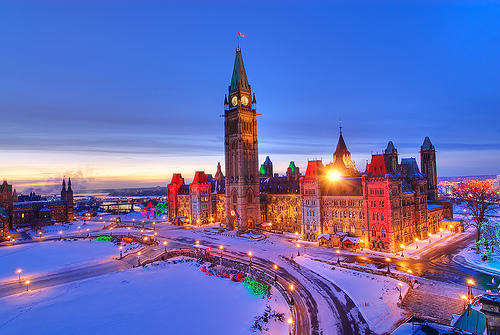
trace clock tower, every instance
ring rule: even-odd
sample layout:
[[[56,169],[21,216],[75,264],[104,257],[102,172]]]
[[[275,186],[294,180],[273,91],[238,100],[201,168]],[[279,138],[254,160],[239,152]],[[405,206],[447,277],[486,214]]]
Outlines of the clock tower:
[[[260,206],[260,186],[258,170],[258,145],[255,94],[252,99],[251,87],[248,83],[240,48],[237,48],[229,93],[224,102],[224,122],[225,136],[224,140],[225,152],[225,166],[226,224],[229,229],[237,229],[242,232],[248,228],[254,228],[256,224],[261,223]]]

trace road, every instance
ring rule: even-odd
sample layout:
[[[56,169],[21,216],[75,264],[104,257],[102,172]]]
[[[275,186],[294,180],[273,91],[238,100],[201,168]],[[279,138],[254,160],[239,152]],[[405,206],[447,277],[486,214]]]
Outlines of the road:
[[[466,281],[472,278],[476,283],[476,287],[485,290],[497,288],[496,287],[500,282],[496,277],[496,285],[492,285],[492,275],[486,274],[466,267],[453,261],[454,255],[469,246],[475,239],[475,235],[466,233],[453,237],[453,241],[449,243],[442,243],[427,250],[421,254],[420,259],[404,258],[391,258],[391,268],[405,272],[410,268],[414,275],[434,280],[457,284],[466,286]],[[377,265],[383,268],[388,266],[385,257],[369,255],[368,253],[364,256],[347,253],[343,253],[340,257],[341,261],[350,262],[356,262],[361,264],[372,263]],[[331,261],[336,261],[337,257],[331,250],[320,249],[313,251],[311,247],[308,252],[314,255],[319,255],[323,257],[330,257]]]

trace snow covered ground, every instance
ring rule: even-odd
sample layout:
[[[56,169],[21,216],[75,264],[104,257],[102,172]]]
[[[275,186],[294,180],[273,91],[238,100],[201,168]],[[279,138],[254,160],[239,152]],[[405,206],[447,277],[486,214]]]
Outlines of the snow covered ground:
[[[0,247],[0,280],[17,279],[16,269],[22,269],[21,277],[30,277],[30,276],[53,272],[62,268],[77,266],[98,262],[109,258],[113,256],[119,256],[119,252],[118,247],[111,242],[103,242],[86,239],[87,240],[69,241],[60,240],[39,242],[32,243]]]
[[[457,255],[463,256],[466,262],[472,265],[476,268],[481,268],[487,270],[488,272],[492,272],[496,273],[500,276],[500,254],[497,250],[491,255],[492,259],[484,261],[481,259],[484,253],[477,254],[475,248],[470,248],[475,246],[474,244],[468,248],[462,251]]]
[[[342,288],[348,294],[358,307],[370,326],[371,330],[377,333],[382,333],[391,331],[399,321],[405,318],[404,313],[396,304],[399,300],[398,281],[394,279],[351,270],[335,266],[333,271],[331,265],[309,259],[301,256],[294,259],[300,266],[304,266],[325,277]],[[407,289],[407,284],[403,283],[402,292]]]
[[[0,299],[0,333],[5,335],[16,334],[146,334],[253,334],[250,330],[255,316],[262,315],[268,301],[273,309],[285,314],[285,321],[289,316],[288,307],[279,294],[273,294],[270,300],[254,296],[243,284],[224,279],[206,275],[192,263],[183,263],[161,262],[151,266],[121,271],[99,277],[45,289],[32,291]],[[287,334],[289,325],[285,323],[270,322],[270,331],[263,334]]]

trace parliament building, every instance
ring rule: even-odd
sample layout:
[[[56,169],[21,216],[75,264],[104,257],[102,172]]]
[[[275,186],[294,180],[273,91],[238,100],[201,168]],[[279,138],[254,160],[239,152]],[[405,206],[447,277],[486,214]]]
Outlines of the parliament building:
[[[336,247],[359,247],[388,252],[399,252],[404,246],[450,226],[453,218],[452,203],[438,199],[435,148],[426,136],[420,149],[420,169],[415,158],[399,158],[394,144],[390,141],[382,154],[373,154],[363,173],[358,171],[344,140],[341,126],[338,142],[331,162],[325,165],[321,160],[309,160],[305,173],[301,174],[299,167],[292,160],[283,176],[274,173],[272,160],[268,156],[259,168],[258,149],[256,99],[248,82],[240,49],[237,49],[229,91],[224,100],[224,121],[225,177],[219,162],[215,176],[196,170],[192,183],[186,185],[181,173],[175,173],[167,187],[169,207],[169,220],[179,224],[206,224],[220,221],[228,229],[237,229],[240,233],[250,229],[264,229],[276,232],[297,232],[305,240],[318,242],[322,245]]]
[[[16,228],[29,227],[34,230],[44,226],[58,222],[73,221],[73,192],[71,186],[71,179],[68,179],[67,189],[65,180],[63,179],[60,199],[48,201],[42,200],[33,193],[29,197],[25,196],[18,196],[16,191],[12,186],[5,181],[0,186],[0,241],[6,239],[10,235],[9,230]]]

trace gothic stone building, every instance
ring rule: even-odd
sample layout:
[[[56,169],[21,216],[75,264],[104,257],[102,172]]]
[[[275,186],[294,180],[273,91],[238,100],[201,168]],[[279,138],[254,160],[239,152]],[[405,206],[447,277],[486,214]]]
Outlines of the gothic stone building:
[[[38,227],[58,222],[73,221],[73,192],[71,186],[71,180],[68,178],[68,185],[67,190],[65,180],[63,180],[60,200],[50,201],[19,201],[17,193],[15,189],[5,181],[0,186],[0,220],[1,226],[0,239],[5,239],[9,234],[9,230],[15,227],[30,227],[34,229]]]
[[[421,169],[414,158],[404,158],[399,162],[397,151],[392,142],[389,142],[383,154],[373,155],[364,172],[358,172],[345,143],[341,127],[338,143],[331,163],[324,165],[321,160],[309,161],[304,176],[294,162],[289,163],[285,177],[273,173],[273,164],[268,156],[258,170],[258,149],[255,94],[252,98],[251,88],[248,82],[240,50],[237,49],[229,93],[224,102],[225,135],[224,139],[226,176],[223,175],[219,163],[215,177],[198,170],[191,184],[186,185],[181,174],[174,174],[171,183],[167,186],[169,202],[169,220],[201,224],[220,221],[229,229],[245,229],[265,226],[275,231],[298,232],[304,240],[315,241],[321,236],[331,241],[330,245],[337,246],[340,237],[349,237],[355,245],[388,252],[398,251],[416,238],[423,239],[430,233],[434,233],[445,225],[443,218],[452,219],[451,203],[438,200],[435,150],[427,136],[420,149]]]

